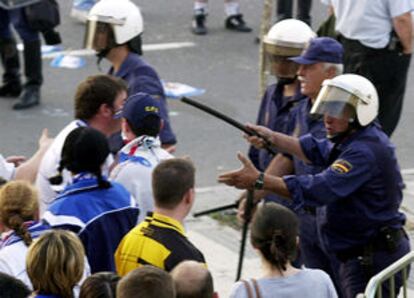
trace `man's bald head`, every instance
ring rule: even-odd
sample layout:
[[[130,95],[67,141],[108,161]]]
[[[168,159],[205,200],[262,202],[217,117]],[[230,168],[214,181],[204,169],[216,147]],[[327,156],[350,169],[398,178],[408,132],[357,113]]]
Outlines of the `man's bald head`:
[[[179,264],[172,270],[170,274],[171,274],[175,284],[177,298],[210,298],[215,297],[213,284],[213,280],[211,274],[204,264],[193,261],[187,260],[189,261],[184,261]]]

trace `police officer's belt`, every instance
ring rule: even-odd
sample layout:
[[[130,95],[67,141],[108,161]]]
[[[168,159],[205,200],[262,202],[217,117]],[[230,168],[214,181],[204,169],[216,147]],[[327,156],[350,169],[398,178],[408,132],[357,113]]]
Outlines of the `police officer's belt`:
[[[372,253],[378,251],[386,251],[393,252],[397,247],[399,243],[400,239],[406,235],[404,229],[394,229],[386,227],[387,228],[382,228],[377,236],[371,239],[368,243],[338,252],[336,254],[337,258],[342,262],[344,262],[348,260],[366,255],[368,252]]]

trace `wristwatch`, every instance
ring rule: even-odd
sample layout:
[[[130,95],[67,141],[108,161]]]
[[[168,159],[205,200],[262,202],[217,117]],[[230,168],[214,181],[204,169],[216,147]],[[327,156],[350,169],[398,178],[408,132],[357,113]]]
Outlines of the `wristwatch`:
[[[254,184],[254,189],[259,190],[263,189],[264,185],[264,172],[260,172],[260,173],[257,179]]]

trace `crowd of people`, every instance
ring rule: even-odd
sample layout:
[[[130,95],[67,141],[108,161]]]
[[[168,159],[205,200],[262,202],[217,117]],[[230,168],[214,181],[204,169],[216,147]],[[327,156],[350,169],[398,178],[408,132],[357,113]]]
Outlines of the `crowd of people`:
[[[248,156],[237,154],[243,168],[221,174],[217,181],[245,190],[239,201],[239,219],[246,220],[246,192],[254,192],[254,203],[258,204],[252,217],[250,239],[262,262],[262,277],[237,281],[232,287],[230,297],[337,297],[352,298],[363,292],[370,278],[409,252],[410,244],[404,229],[405,215],[400,211],[403,183],[394,147],[389,138],[398,123],[411,54],[412,16],[414,5],[410,0],[383,0],[368,6],[368,0],[324,0],[336,20],[336,38],[316,35],[310,26],[310,1],[298,1],[298,20],[292,18],[291,1],[278,0],[277,22],[262,39],[266,65],[277,82],[267,87],[262,99],[256,124],[246,124],[247,129],[257,134],[244,136],[251,145]],[[193,206],[195,198],[195,167],[190,159],[173,157],[177,140],[168,117],[168,106],[158,73],[142,57],[143,18],[138,7],[129,0],[90,1],[87,17],[85,47],[96,51],[98,60],[107,59],[112,66],[108,74],[92,75],[79,83],[73,100],[74,118],[52,140],[45,129],[39,139],[37,152],[27,160],[21,156],[0,157],[0,297],[117,297],[122,298],[137,297],[218,297],[202,248],[198,248],[187,238],[185,221]],[[0,8],[0,51],[5,73],[0,96],[21,96],[14,109],[24,109],[39,103],[42,80],[37,51],[39,46],[38,32],[29,32],[19,9],[7,11]],[[33,57],[25,54],[27,84],[21,85],[14,40],[10,32],[9,22],[14,25]],[[237,1],[225,1],[226,29],[249,33]],[[207,1],[197,0],[194,4],[193,34],[206,34]],[[397,293],[405,278],[400,272],[395,278],[395,293],[390,293],[389,284],[383,284],[383,298]],[[373,27],[365,26],[372,20]]]

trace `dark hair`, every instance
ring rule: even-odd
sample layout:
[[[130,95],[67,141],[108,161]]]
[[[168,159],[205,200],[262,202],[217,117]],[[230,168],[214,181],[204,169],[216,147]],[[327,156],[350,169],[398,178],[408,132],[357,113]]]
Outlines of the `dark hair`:
[[[156,166],[152,174],[152,187],[154,196],[155,204],[156,205],[162,208],[171,209],[175,208],[182,200],[184,195],[189,189],[194,188],[195,180],[195,169],[191,161],[183,158],[172,158],[161,162]]]
[[[92,275],[87,278],[83,283],[80,290],[79,298],[116,298],[116,288],[120,278],[116,273],[110,272],[100,272]]]
[[[146,298],[151,298],[155,297],[160,298],[175,298],[175,290],[172,278],[167,272],[159,268],[151,266],[142,266],[130,272],[120,280],[117,289],[117,298],[131,298],[135,297]]]
[[[92,118],[96,115],[101,105],[105,104],[113,108],[114,102],[119,94],[123,91],[127,92],[127,85],[122,79],[107,75],[93,75],[95,76],[90,76],[85,80],[79,84],[75,96],[75,118],[79,119],[88,120]]]
[[[275,203],[271,202],[265,204],[258,208],[252,220],[251,233],[251,241],[253,246],[259,250],[265,259],[267,261],[275,268],[282,272],[286,269],[287,262],[295,259],[297,250],[298,222],[297,216],[292,211],[285,207]]]
[[[182,262],[175,267],[170,273],[173,278],[175,286],[176,292],[176,298],[212,298],[214,294],[214,290],[213,279],[210,271],[206,268],[205,264],[200,263],[191,260],[187,260]]]
[[[100,188],[110,188],[110,183],[102,178],[101,167],[104,163],[110,152],[109,145],[106,137],[102,133],[95,129],[88,127],[78,127],[69,133],[65,140],[61,154],[61,160],[58,169],[58,175],[50,178],[49,180],[51,184],[61,184],[63,181],[62,173],[63,169],[66,169],[73,173],[77,174],[83,172],[88,172],[97,176],[98,182]]]
[[[143,135],[155,137],[159,134],[161,126],[161,118],[155,115],[149,115],[142,119],[141,121],[141,125],[138,127],[134,126],[127,118],[126,120],[130,128],[137,138],[138,137]]]
[[[34,220],[38,210],[38,195],[36,190],[29,182],[21,181],[10,181],[3,186],[0,190],[0,221],[7,227],[13,230],[22,240],[28,247],[32,242],[32,238],[25,224],[28,221]]]
[[[20,280],[4,273],[0,272],[0,298],[24,298],[28,297],[31,293],[31,292],[27,286]]]

